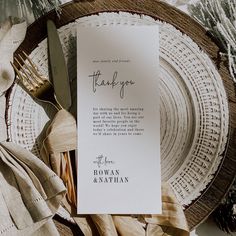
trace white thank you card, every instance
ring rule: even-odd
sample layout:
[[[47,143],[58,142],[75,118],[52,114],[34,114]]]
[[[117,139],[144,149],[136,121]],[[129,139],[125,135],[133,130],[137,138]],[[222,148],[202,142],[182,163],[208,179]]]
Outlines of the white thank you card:
[[[158,88],[159,78],[159,26],[115,26],[87,27],[77,26],[77,64],[78,118],[78,180],[77,184],[78,194],[78,214],[161,214],[161,183],[160,160],[160,129],[159,106],[159,92]]]

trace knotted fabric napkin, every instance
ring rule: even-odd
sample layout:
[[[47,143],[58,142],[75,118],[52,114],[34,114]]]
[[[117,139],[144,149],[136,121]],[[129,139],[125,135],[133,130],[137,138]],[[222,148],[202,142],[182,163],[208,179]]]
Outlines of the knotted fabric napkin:
[[[162,215],[143,215],[133,216],[127,215],[123,216],[119,215],[90,215],[82,216],[76,215],[76,210],[72,205],[65,201],[64,204],[71,214],[74,220],[78,225],[86,236],[98,235],[107,236],[119,236],[117,235],[126,236],[185,236],[189,235],[188,227],[182,207],[178,202],[171,188],[167,183],[162,183]],[[59,175],[63,176],[65,173],[60,171],[68,164],[64,162],[63,155],[67,152],[76,148],[77,141],[76,138],[76,122],[71,114],[64,110],[60,110],[56,115],[50,126],[49,126],[42,150],[42,159],[53,168]]]
[[[44,139],[41,151],[41,157],[46,164],[59,176],[60,176],[66,186],[67,190],[67,194],[66,195],[69,202],[74,206],[76,206],[76,196],[75,185],[73,179],[73,172],[71,167],[70,158],[70,151],[75,150],[76,148],[76,141],[77,135],[76,126],[76,122],[73,116],[65,110],[63,109],[56,114],[53,120],[50,125],[47,129],[46,134],[46,138]]]
[[[26,23],[17,21],[10,18],[5,22],[0,25],[0,113],[0,200],[0,236],[14,236],[41,235],[54,236],[59,234],[52,220],[52,216],[55,214],[66,191],[62,181],[49,167],[30,152],[11,142],[7,142],[7,136],[5,118],[5,114],[6,100],[5,93],[12,84],[14,79],[14,72],[10,64],[13,58],[13,53],[25,37],[26,29]]]

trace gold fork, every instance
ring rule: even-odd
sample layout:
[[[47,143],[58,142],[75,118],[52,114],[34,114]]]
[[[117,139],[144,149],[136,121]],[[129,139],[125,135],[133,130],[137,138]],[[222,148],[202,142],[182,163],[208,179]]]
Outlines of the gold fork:
[[[33,97],[41,101],[52,104],[57,110],[58,110],[62,109],[61,105],[58,102],[55,96],[53,85],[51,83],[47,78],[40,73],[37,67],[28,56],[25,52],[22,52],[25,58],[26,58],[25,61],[19,53],[18,58],[14,57],[17,66],[15,66],[11,61],[11,64],[15,70],[20,80],[28,93]]]
[[[37,67],[25,52],[23,52],[23,55],[18,55],[18,58],[14,58],[16,65],[11,62],[11,64],[16,72],[18,76],[21,83],[27,92],[34,98],[41,101],[52,104],[58,111],[63,108],[58,102],[56,98],[53,86],[49,80],[44,76],[40,73]],[[64,172],[60,176],[67,187],[67,195],[69,202],[76,206],[76,194],[74,182],[73,177],[73,173],[70,158],[69,152],[63,152],[63,156],[68,166],[64,170]],[[24,61],[23,56],[26,58]]]

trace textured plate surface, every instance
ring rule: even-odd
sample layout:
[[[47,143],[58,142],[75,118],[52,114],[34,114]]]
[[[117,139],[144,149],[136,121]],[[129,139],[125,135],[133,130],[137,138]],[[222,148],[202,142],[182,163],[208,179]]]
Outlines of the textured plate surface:
[[[227,139],[229,117],[227,100],[225,92],[220,76],[208,56],[187,36],[169,24],[157,21],[150,17],[122,12],[118,13],[102,13],[81,18],[60,28],[59,32],[68,66],[71,83],[74,84],[76,79],[76,24],[99,26],[104,25],[120,25],[159,24],[161,28],[160,33],[160,57],[161,73],[160,90],[161,102],[160,106],[161,124],[161,139],[162,179],[169,182],[183,206],[187,206],[196,199],[211,181],[220,164]],[[17,143],[32,151],[39,157],[40,143],[43,137],[43,128],[53,114],[51,108],[35,102],[25,93],[19,85],[15,84],[10,95],[8,114],[9,135],[12,141]],[[44,74],[48,76],[47,43],[44,39],[30,56]],[[74,90],[77,86],[72,86]]]

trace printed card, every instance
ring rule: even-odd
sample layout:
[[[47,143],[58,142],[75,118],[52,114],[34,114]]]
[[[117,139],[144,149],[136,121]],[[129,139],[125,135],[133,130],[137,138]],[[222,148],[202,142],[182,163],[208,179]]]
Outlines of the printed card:
[[[158,88],[159,78],[159,26],[119,26],[85,27],[78,26],[77,31],[77,49],[78,119],[78,214],[161,214],[161,183],[160,160],[160,129],[159,106],[159,92]]]

